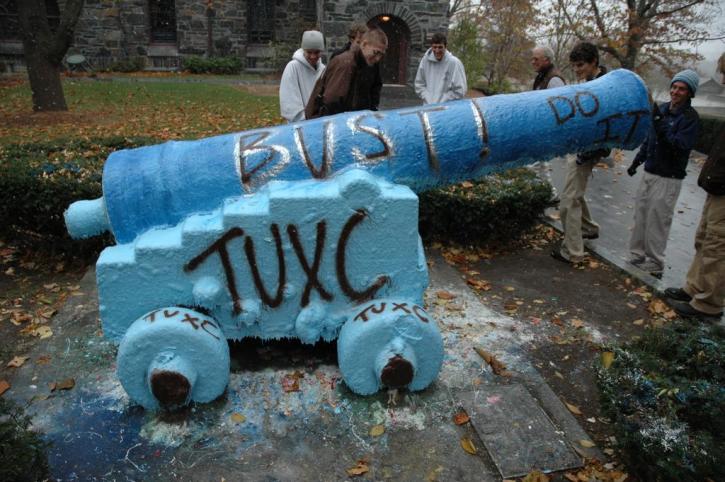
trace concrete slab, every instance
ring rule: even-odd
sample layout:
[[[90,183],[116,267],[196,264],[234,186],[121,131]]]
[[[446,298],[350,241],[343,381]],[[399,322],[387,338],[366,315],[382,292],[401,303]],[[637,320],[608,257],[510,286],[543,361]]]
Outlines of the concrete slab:
[[[19,368],[6,395],[25,405],[36,427],[52,445],[49,455],[52,478],[62,480],[241,480],[346,480],[346,470],[364,459],[369,479],[491,481],[500,479],[499,471],[486,451],[471,456],[460,447],[461,437],[477,437],[474,425],[456,426],[452,419],[465,399],[464,393],[474,391],[484,397],[498,389],[502,378],[494,374],[473,348],[478,346],[497,355],[515,374],[514,382],[524,384],[534,396],[530,404],[540,406],[570,444],[587,436],[529,363],[524,346],[533,336],[524,323],[490,310],[469,290],[460,274],[434,253],[430,257],[431,285],[426,298],[430,313],[439,321],[447,354],[438,380],[424,392],[362,397],[352,394],[340,380],[333,344],[311,347],[299,344],[250,342],[233,345],[234,364],[228,389],[223,397],[210,404],[193,406],[173,415],[146,412],[131,403],[114,374],[116,348],[104,339],[99,327],[93,271],[81,281],[80,295],[73,297],[52,321],[53,336],[30,352],[31,361]],[[285,392],[281,379],[294,373],[299,378],[299,391]],[[73,377],[75,388],[51,391],[50,384]],[[456,299],[444,303],[435,296],[437,290],[448,290]],[[386,429],[381,436],[370,435],[370,428],[381,423]],[[571,466],[569,454],[564,463],[552,460],[550,467]]]

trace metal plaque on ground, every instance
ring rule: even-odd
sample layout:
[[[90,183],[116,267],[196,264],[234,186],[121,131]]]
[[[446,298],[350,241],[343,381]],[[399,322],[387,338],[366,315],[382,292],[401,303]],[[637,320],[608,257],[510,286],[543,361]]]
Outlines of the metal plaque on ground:
[[[573,451],[563,431],[557,428],[525,386],[519,384],[487,386],[485,390],[461,393],[461,404],[468,414],[475,429],[504,479],[524,476],[534,470],[545,472],[559,471],[581,466],[581,458]]]

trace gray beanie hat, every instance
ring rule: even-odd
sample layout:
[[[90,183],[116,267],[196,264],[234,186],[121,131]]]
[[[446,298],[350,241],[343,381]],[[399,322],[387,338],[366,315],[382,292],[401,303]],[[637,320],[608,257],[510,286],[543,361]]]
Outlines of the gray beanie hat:
[[[685,83],[688,87],[690,91],[692,97],[695,97],[695,94],[699,85],[699,77],[697,73],[692,70],[688,69],[682,71],[678,73],[673,77],[671,81],[671,85],[675,82],[681,82]]]
[[[305,50],[324,50],[324,42],[322,33],[318,31],[314,30],[310,30],[304,32],[302,37],[301,48]]]

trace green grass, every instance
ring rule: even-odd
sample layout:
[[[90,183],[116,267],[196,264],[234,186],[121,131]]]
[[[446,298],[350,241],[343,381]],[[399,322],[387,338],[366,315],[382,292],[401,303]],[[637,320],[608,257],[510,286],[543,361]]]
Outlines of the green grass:
[[[0,86],[0,96],[5,100],[0,105],[0,114],[6,121],[0,127],[0,143],[12,143],[63,138],[118,136],[149,136],[161,139],[184,138],[197,138],[282,123],[275,86],[256,87],[268,95],[254,95],[235,85],[188,82],[155,81],[151,82],[65,79],[63,84],[69,112],[33,114],[30,89],[27,83]]]

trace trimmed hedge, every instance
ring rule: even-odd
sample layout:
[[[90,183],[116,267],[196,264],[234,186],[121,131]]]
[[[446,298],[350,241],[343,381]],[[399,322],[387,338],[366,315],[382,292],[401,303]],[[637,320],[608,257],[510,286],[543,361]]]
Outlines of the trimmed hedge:
[[[61,140],[43,143],[15,144],[0,146],[0,235],[5,239],[32,246],[69,241],[62,214],[69,204],[79,199],[92,199],[102,196],[101,181],[102,167],[108,155],[115,150],[135,147],[158,142],[149,138],[128,138],[115,137],[104,139],[76,140]],[[56,250],[64,246],[54,246]]]
[[[49,474],[48,462],[46,452],[49,447],[36,432],[29,430],[32,421],[17,404],[4,398],[0,398],[0,480],[11,481],[25,481],[32,482],[46,479]]]
[[[111,152],[159,142],[151,138],[115,138],[80,140],[61,140],[47,143],[0,145],[0,237],[30,247],[51,246],[54,250],[63,249],[84,252],[90,249],[68,237],[62,214],[69,204],[80,199],[93,199],[102,196],[101,181],[103,163]],[[478,244],[515,238],[534,225],[546,207],[551,195],[551,187],[528,169],[516,169],[474,181],[420,193],[420,230],[425,238],[471,244]],[[101,246],[98,241],[91,240],[85,243],[93,250]]]
[[[242,62],[240,58],[236,57],[214,57],[208,58],[196,56],[193,56],[184,58],[183,63],[183,69],[193,74],[213,74],[228,75],[239,74],[242,69]]]
[[[549,183],[541,180],[530,169],[518,168],[491,175],[477,181],[467,182],[420,193],[420,232],[425,239],[432,240],[451,241],[468,245],[480,245],[492,242],[507,241],[518,237],[537,223],[548,206],[552,195],[552,188]]]
[[[705,154],[709,154],[716,139],[719,132],[725,128],[725,119],[705,116],[700,116],[701,124],[701,130],[700,135],[696,144],[695,149]]]
[[[614,361],[609,368],[598,367],[597,380],[602,393],[602,402],[605,413],[613,421],[616,437],[630,470],[635,472],[642,480],[655,481],[711,480],[725,480],[725,439],[722,435],[725,430],[725,338],[722,327],[697,325],[690,323],[678,323],[649,333],[641,339],[621,348],[614,348]]]

